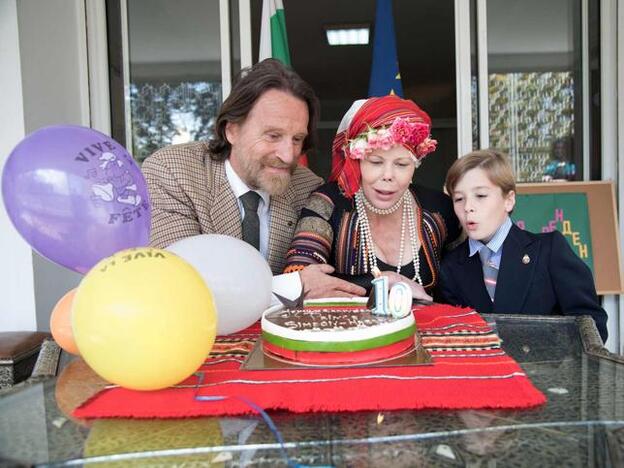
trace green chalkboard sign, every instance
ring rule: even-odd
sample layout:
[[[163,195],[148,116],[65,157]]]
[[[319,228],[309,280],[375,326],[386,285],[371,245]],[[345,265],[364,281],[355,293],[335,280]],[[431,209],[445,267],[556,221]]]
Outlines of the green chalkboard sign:
[[[551,193],[549,194],[517,194],[515,206],[512,217],[517,226],[528,231],[538,233],[556,230],[560,231],[568,241],[573,250],[588,266],[594,273],[594,266],[589,214],[587,197],[586,193]]]

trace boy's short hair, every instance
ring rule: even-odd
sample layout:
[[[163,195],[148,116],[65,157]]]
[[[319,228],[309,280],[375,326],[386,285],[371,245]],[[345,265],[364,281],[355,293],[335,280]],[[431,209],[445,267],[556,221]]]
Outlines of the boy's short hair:
[[[484,170],[492,183],[501,188],[503,195],[507,195],[511,191],[515,192],[516,186],[513,172],[508,157],[505,153],[492,149],[484,149],[471,152],[456,160],[448,171],[445,184],[446,190],[451,197],[454,190],[460,179],[469,171],[476,168]]]

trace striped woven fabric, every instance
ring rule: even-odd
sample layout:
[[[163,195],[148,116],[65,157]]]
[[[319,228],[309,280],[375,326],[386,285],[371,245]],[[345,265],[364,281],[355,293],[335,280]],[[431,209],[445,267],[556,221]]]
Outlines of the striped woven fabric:
[[[265,409],[298,412],[429,409],[527,408],[543,404],[546,400],[543,394],[534,387],[520,366],[501,349],[501,342],[487,323],[475,311],[437,304],[413,310],[423,342],[432,355],[433,365],[382,367],[367,367],[246,371],[240,369],[241,355],[249,351],[250,336],[255,338],[261,330],[257,324],[241,334],[218,339],[215,350],[200,369],[204,379],[194,376],[174,387],[154,392],[142,392],[113,387],[104,390],[75,410],[73,414],[79,418],[127,417],[140,418],[164,418],[247,414],[251,412],[249,407],[234,397],[216,402],[198,401],[197,396],[246,397]]]
[[[229,337],[218,337],[214,344],[210,354],[210,358],[242,357],[246,357],[252,350],[258,336],[254,336],[249,339],[241,338],[237,337],[233,338]]]
[[[439,351],[454,351],[459,353],[478,350],[485,351],[495,351],[497,352],[501,350],[501,341],[488,324],[480,324],[457,322],[444,325],[436,324],[436,318],[427,324],[421,324],[421,342],[425,348],[434,354]],[[473,310],[467,313],[466,317],[476,314]],[[437,321],[445,320],[441,316]]]
[[[297,271],[310,264],[327,263],[335,267],[336,273],[355,276],[368,273],[368,254],[360,238],[358,214],[351,203],[347,203],[343,196],[338,194],[338,187],[326,185],[313,192],[302,212],[287,257],[285,272]],[[428,205],[422,203],[418,195],[416,186],[410,186],[415,202],[415,219],[417,220],[418,238],[421,244],[420,255],[420,275],[423,281],[423,287],[430,293],[438,282],[438,273],[440,269],[441,253],[446,243],[456,238],[457,233],[453,227],[453,220],[444,218],[440,211],[440,207],[428,201]],[[411,262],[403,266],[401,273],[409,278],[415,276]],[[395,269],[397,265],[388,265],[386,269]],[[384,264],[378,259],[379,265]]]

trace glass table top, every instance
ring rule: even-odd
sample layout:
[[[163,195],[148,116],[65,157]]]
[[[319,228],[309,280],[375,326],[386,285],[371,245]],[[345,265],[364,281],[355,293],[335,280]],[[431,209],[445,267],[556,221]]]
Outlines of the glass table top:
[[[519,362],[534,384],[546,395],[548,402],[541,407],[527,410],[407,411],[296,414],[270,413],[284,439],[284,448],[291,461],[304,465],[375,466],[390,462],[394,466],[529,466],[621,466],[624,462],[624,361],[603,349],[590,318],[507,316],[485,316],[494,322],[506,352]],[[124,466],[144,466],[165,465],[204,466],[209,463],[225,466],[286,464],[284,453],[261,417],[207,418],[167,420],[138,420],[118,419],[83,421],[71,418],[71,410],[105,385],[81,360],[62,355],[60,361],[62,368],[58,377],[37,377],[0,394],[0,464],[84,465],[89,463]]]

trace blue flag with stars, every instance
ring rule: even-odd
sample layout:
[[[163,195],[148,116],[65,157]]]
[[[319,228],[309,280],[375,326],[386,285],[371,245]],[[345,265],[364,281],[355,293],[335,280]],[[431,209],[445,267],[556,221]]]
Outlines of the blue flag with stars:
[[[403,92],[401,79],[399,70],[394,23],[392,9],[392,0],[377,0],[376,5],[376,14],[373,47],[373,56],[371,73],[368,93],[369,97],[382,96],[393,94],[403,97]]]

